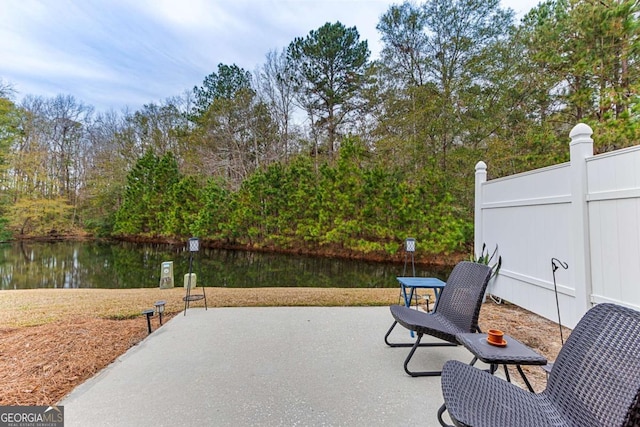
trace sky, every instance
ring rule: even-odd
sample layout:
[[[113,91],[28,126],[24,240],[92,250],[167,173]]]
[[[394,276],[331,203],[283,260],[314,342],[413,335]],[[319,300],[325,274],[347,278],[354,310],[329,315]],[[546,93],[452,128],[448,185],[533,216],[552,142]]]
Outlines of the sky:
[[[178,96],[201,85],[206,76],[217,71],[218,64],[236,65],[252,73],[264,63],[267,52],[285,49],[296,37],[303,37],[328,22],[340,22],[348,27],[356,27],[362,40],[367,40],[372,53],[371,60],[377,58],[381,47],[376,26],[380,17],[392,4],[400,4],[400,0],[100,0],[2,0],[0,11],[0,85],[10,85],[15,92],[14,100],[18,102],[26,95],[53,97],[60,94],[73,96],[77,101],[94,107],[98,111],[136,111],[145,104],[160,103],[172,96]],[[514,10],[518,20],[540,0],[501,0],[501,4]]]

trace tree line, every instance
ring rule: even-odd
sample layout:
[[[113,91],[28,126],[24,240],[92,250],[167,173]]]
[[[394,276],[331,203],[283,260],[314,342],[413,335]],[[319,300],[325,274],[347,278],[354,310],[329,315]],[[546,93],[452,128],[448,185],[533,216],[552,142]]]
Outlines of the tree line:
[[[389,7],[376,24],[383,44],[380,58],[372,61],[367,41],[360,38],[357,28],[330,22],[265,55],[265,62],[251,72],[232,64],[221,64],[197,86],[180,96],[149,104],[134,112],[99,112],[68,94],[49,98],[27,95],[18,103],[9,82],[0,81],[0,238],[89,232],[103,236],[169,239],[195,235],[218,244],[360,253],[396,254],[406,236],[416,237],[424,254],[466,251],[472,236],[473,171],[476,161],[485,161],[493,178],[568,160],[568,131],[579,121],[594,127],[598,152],[634,145],[638,139],[639,97],[639,2],[627,0],[554,0],[542,2],[517,23],[512,10],[501,8],[498,0],[428,0],[419,4],[407,2]]]

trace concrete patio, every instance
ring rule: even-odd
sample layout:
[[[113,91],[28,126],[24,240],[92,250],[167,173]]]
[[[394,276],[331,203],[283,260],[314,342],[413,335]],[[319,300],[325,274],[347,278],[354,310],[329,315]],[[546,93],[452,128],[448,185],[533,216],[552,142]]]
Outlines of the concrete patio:
[[[186,316],[178,315],[125,354],[110,366],[76,389],[58,404],[65,406],[65,427],[86,426],[311,426],[438,426],[436,413],[442,402],[439,377],[410,378],[402,368],[409,348],[388,348],[382,338],[393,321],[387,307],[283,307],[279,308],[240,308],[190,309]],[[446,360],[454,358],[468,363],[473,356],[463,347],[438,347],[418,350],[412,362],[414,369],[439,369]],[[409,332],[398,326],[392,334],[395,340],[410,340]]]

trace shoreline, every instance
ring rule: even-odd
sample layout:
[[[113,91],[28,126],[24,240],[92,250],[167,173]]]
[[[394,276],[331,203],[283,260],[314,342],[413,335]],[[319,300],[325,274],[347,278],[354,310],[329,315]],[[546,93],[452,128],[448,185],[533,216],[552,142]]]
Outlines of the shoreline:
[[[404,262],[404,253],[401,248],[394,254],[376,252],[366,253],[345,250],[338,245],[326,246],[322,248],[300,247],[285,248],[272,245],[241,244],[203,239],[199,242],[202,248],[219,249],[238,251],[281,254],[309,256],[381,263],[400,264]],[[137,236],[109,237],[96,237],[90,234],[80,234],[76,235],[24,236],[15,238],[11,241],[1,242],[8,244],[16,242],[44,242],[85,241],[122,242],[145,244],[161,244],[178,247],[185,246],[188,238],[181,239]],[[416,266],[424,267],[433,266],[452,266],[463,260],[469,260],[470,254],[459,252],[448,254],[424,254],[417,248],[414,261]],[[402,248],[402,242],[398,246]]]

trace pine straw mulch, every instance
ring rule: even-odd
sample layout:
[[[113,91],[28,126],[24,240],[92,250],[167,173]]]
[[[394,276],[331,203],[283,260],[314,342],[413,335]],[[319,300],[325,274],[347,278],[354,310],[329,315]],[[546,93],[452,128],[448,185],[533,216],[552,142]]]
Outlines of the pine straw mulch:
[[[117,357],[142,340],[147,334],[146,326],[138,319],[114,320],[84,317],[78,317],[44,325],[0,330],[0,381],[2,385],[2,393],[0,397],[0,405],[47,405],[54,404],[77,386],[113,362]]]
[[[162,290],[160,294],[156,290],[68,290],[0,291],[0,363],[1,405],[54,405],[76,387],[103,369],[147,336],[147,325],[139,313],[160,295],[168,297],[166,320],[180,311],[182,290]],[[384,305],[397,302],[397,290],[320,290],[300,289],[301,296],[291,298],[292,289],[275,289],[271,290],[223,290],[207,292],[208,306],[287,305],[356,305]],[[497,328],[531,346],[550,360],[554,360],[560,348],[559,332],[556,324],[513,305],[504,303],[499,305],[489,301],[484,304],[481,312],[480,325],[482,329]],[[546,385],[546,376],[540,367],[534,367],[526,371],[536,391],[542,391]],[[511,371],[512,380],[520,379],[516,371]],[[36,312],[36,321],[25,313]],[[87,314],[93,309],[94,316]],[[256,293],[261,296],[256,302]],[[37,304],[41,296],[42,305]],[[154,319],[154,330],[158,319]],[[86,299],[87,294],[93,298]]]

